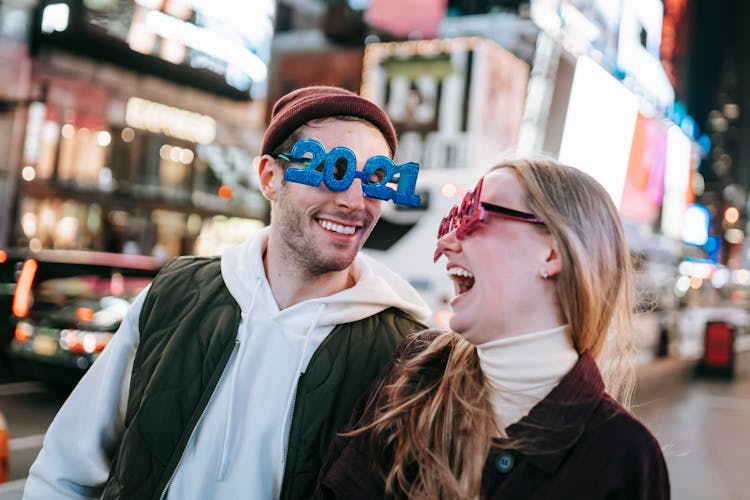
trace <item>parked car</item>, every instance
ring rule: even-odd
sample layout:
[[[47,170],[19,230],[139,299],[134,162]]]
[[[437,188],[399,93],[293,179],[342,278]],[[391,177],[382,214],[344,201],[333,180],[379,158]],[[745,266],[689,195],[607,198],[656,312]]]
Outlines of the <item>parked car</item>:
[[[14,333],[9,352],[15,373],[66,385],[76,382],[96,359],[116,331],[135,296],[149,284],[162,264],[151,257],[76,251],[42,251],[24,260],[15,285],[12,306],[12,320]]]

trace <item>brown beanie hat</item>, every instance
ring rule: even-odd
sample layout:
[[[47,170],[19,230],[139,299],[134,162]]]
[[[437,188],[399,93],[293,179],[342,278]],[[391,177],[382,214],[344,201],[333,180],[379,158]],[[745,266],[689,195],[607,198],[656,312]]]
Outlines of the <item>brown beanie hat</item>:
[[[396,133],[392,123],[383,110],[370,101],[350,91],[341,88],[328,86],[311,86],[295,90],[281,97],[275,104],[272,110],[270,122],[263,139],[261,150],[261,155],[270,154],[281,144],[298,128],[311,120],[342,115],[362,118],[378,128],[383,135],[393,155],[396,151],[397,143]]]

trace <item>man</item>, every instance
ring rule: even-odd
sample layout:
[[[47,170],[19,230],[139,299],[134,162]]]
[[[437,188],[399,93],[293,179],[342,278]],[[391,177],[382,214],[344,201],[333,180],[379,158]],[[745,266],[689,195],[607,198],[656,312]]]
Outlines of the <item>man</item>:
[[[107,348],[64,404],[45,437],[44,446],[31,469],[25,491],[26,499],[73,498],[195,499],[218,498],[306,498],[312,490],[323,457],[333,436],[347,421],[355,403],[407,333],[420,329],[429,311],[409,285],[386,268],[358,253],[379,217],[382,201],[364,195],[360,178],[339,191],[284,180],[287,168],[303,168],[304,158],[289,154],[298,139],[314,139],[328,151],[340,145],[353,151],[360,172],[369,158],[379,155],[394,157],[397,139],[390,120],[377,106],[353,93],[333,87],[307,87],[283,96],[275,106],[264,138],[258,170],[262,194],[271,202],[271,224],[259,236],[229,250],[220,258],[179,258],[169,264],[137,299]]]

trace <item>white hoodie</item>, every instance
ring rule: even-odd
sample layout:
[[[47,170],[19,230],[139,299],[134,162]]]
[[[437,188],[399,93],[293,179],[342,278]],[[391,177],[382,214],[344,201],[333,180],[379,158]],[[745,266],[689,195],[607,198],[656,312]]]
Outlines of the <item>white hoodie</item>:
[[[316,349],[336,325],[363,319],[390,307],[398,307],[424,323],[430,312],[420,297],[406,282],[384,266],[360,254],[354,264],[355,286],[332,295],[301,302],[279,311],[264,273],[262,258],[268,235],[267,229],[256,238],[227,250],[221,258],[221,272],[228,289],[241,308],[241,319],[236,338],[237,345],[204,414],[195,429],[169,485],[168,497],[173,499],[240,498],[265,499],[278,498],[283,474],[288,433],[297,381]],[[138,320],[146,293],[145,289],[135,301],[112,340],[63,405],[46,434],[42,450],[31,468],[23,496],[29,500],[56,498],[95,498],[100,494],[109,474],[110,460],[121,438],[133,359],[138,345]]]

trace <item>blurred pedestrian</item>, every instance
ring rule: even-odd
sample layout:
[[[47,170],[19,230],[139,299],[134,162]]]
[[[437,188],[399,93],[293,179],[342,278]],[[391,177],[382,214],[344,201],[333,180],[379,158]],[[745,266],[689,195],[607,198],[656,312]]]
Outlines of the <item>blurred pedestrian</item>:
[[[632,366],[627,363],[634,343],[630,314],[632,301],[629,254],[616,208],[602,186],[582,171],[545,160],[514,160],[502,164],[490,171],[441,224],[435,258],[447,257],[447,274],[456,283],[450,327],[455,333],[430,330],[411,336],[400,346],[393,364],[374,384],[367,398],[357,407],[348,431],[336,439],[322,470],[315,498],[509,499],[663,499],[669,497],[668,473],[659,445],[650,432],[626,410],[633,385]],[[610,394],[621,397],[621,405]]]
[[[285,180],[290,164],[303,171],[309,158],[290,154],[299,139],[315,140],[328,152],[336,146],[350,149],[360,173],[367,160],[380,155],[393,158],[397,139],[391,122],[379,107],[351,92],[333,87],[306,87],[287,94],[276,103],[263,142],[258,171],[261,191],[271,204],[271,225],[244,243],[226,250],[221,258],[181,257],[169,263],[134,303],[111,342],[71,394],[47,432],[41,452],[31,468],[23,496],[27,499],[74,498],[191,499],[224,498],[307,498],[312,491],[324,453],[337,432],[346,424],[354,405],[392,355],[405,334],[422,329],[429,312],[420,297],[404,280],[359,252],[381,214],[381,200],[364,195],[362,179],[339,191]]]

